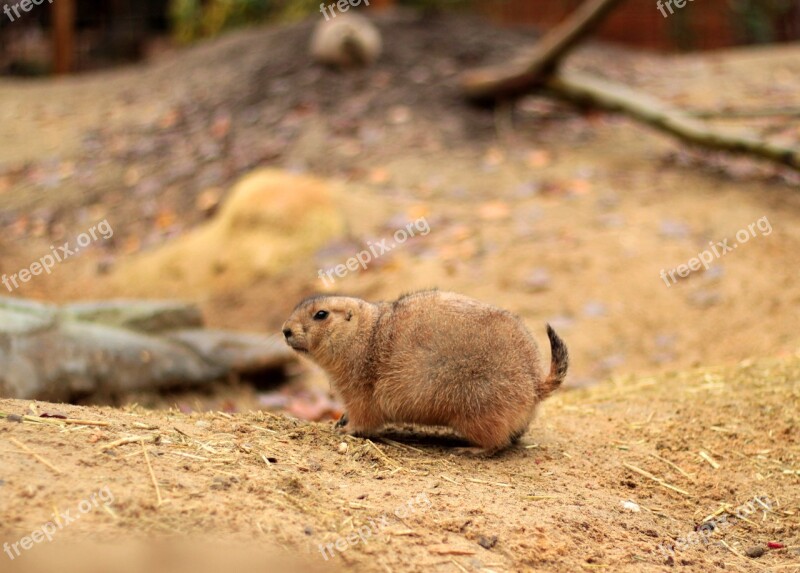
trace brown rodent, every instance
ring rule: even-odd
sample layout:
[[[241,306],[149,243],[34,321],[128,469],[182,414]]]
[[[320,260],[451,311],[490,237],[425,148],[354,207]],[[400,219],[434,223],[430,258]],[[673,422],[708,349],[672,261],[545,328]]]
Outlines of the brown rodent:
[[[432,290],[406,295],[393,302],[370,303],[357,298],[338,296],[315,296],[302,301],[282,327],[288,344],[298,352],[306,354],[326,371],[346,407],[346,432],[353,434],[371,434],[388,422],[449,426],[487,453],[504,448],[525,433],[538,403],[560,386],[567,372],[568,354],[566,346],[548,324],[547,328],[552,356],[549,374],[543,373],[536,343],[520,319],[509,312],[459,294]]]

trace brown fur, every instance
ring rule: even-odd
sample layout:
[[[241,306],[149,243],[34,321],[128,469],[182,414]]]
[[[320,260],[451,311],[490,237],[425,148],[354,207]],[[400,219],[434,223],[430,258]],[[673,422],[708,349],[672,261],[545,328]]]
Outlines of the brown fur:
[[[328,373],[347,410],[347,432],[355,434],[373,433],[387,423],[405,423],[449,426],[479,447],[491,452],[505,447],[524,433],[533,417],[536,405],[560,385],[566,373],[568,361],[566,346],[548,325],[552,359],[549,375],[543,373],[536,343],[519,318],[506,311],[455,293],[424,291],[404,296],[392,303],[371,303],[352,297],[322,296],[306,299],[297,306],[282,328],[288,344],[300,352],[306,353]],[[320,311],[327,311],[329,316],[320,320],[313,317]]]

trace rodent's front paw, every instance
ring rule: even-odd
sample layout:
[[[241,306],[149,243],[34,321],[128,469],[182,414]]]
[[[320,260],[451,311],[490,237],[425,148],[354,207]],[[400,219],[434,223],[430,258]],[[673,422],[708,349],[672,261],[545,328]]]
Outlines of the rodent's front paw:
[[[347,413],[345,412],[339,419],[336,423],[335,426],[336,429],[340,429],[345,427],[348,423],[349,421]]]

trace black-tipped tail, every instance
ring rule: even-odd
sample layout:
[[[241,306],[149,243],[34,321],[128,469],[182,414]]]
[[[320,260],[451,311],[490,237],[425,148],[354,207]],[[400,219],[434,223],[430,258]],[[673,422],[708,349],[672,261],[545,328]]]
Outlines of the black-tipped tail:
[[[569,361],[569,356],[567,347],[563,340],[559,337],[551,326],[547,323],[547,332],[551,348],[551,366],[549,374],[545,381],[544,387],[545,393],[543,397],[548,395],[557,389],[562,383],[567,373]]]

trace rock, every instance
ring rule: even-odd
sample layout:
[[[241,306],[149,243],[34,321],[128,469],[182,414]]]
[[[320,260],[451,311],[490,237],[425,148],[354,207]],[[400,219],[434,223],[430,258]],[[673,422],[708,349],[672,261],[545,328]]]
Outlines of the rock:
[[[278,336],[240,333],[192,328],[172,330],[175,326],[202,325],[202,316],[195,306],[181,302],[119,301],[77,304],[62,308],[15,299],[0,298],[0,397],[67,402],[78,397],[99,393],[110,395],[132,391],[159,390],[175,386],[200,385],[227,378],[232,374],[254,374],[277,369],[297,360]]]
[[[629,500],[627,501],[622,502],[622,506],[625,510],[633,512],[640,512],[640,509],[641,510],[639,505],[632,501]]]
[[[544,268],[534,268],[523,281],[523,285],[528,292],[543,292],[549,290],[552,285],[552,278],[550,273]]]
[[[67,305],[63,309],[63,315],[73,319],[86,321],[135,330],[141,332],[153,333],[184,328],[200,328],[204,325],[200,309],[194,304],[172,301],[149,301],[115,300],[100,302],[86,302]]]
[[[380,33],[374,24],[364,17],[357,14],[338,14],[334,17],[320,22],[313,31],[310,48],[310,53],[315,62],[327,65],[342,67],[361,66],[373,64],[380,55],[382,50],[382,41]]]
[[[241,374],[250,374],[278,368],[295,360],[294,352],[288,347],[282,337],[275,335],[265,335],[240,333],[216,330],[182,330],[166,334],[167,338],[185,344],[201,356],[217,365]]]
[[[43,304],[16,298],[0,297],[0,337],[4,334],[26,334],[50,328],[55,324],[58,311],[56,306]]]
[[[688,224],[682,221],[678,221],[669,219],[663,219],[660,224],[660,231],[659,233],[662,238],[671,239],[684,239],[690,236],[691,230]]]
[[[22,399],[36,399],[54,402],[66,402],[75,397],[98,392],[111,393],[149,389],[158,389],[173,385],[196,384],[224,378],[228,372],[225,367],[208,362],[181,344],[114,327],[73,321],[58,322],[58,327],[22,335],[0,334],[0,396]]]
[[[752,546],[745,551],[745,555],[751,558],[758,558],[762,556],[765,552],[764,548],[760,546]]]
[[[14,312],[7,309],[0,308],[0,325],[2,325],[2,332],[9,334],[15,334],[20,335],[32,333],[49,328],[55,323],[55,317],[43,316],[24,313]]]
[[[345,227],[343,214],[338,207],[338,186],[321,179],[265,168],[244,177],[233,189],[215,217],[206,223],[155,250],[128,257],[115,267],[110,282],[115,291],[139,297],[205,298],[220,289],[228,291],[286,272],[293,268],[316,274],[316,269],[308,270],[309,262],[315,252],[330,241],[343,235]]]
[[[720,303],[723,298],[719,292],[707,290],[698,290],[688,294],[686,298],[687,302],[692,306],[705,309],[716,305]]]

